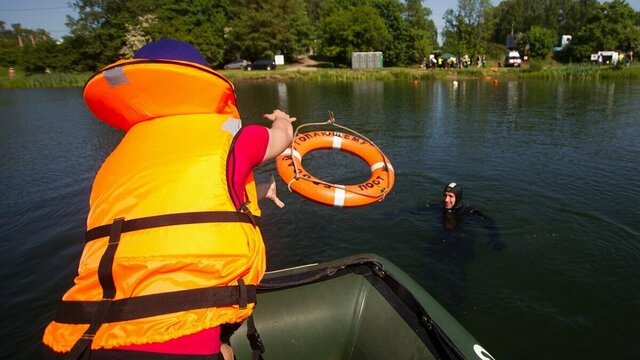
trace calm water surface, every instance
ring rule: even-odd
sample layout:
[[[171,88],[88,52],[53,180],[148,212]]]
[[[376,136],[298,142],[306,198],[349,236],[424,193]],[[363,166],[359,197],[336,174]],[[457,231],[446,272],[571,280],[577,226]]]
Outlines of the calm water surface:
[[[498,359],[637,359],[637,336],[640,319],[640,180],[638,173],[640,162],[640,82],[503,81],[495,85],[491,81],[472,80],[454,83],[446,81],[425,82],[281,83],[236,83],[241,113],[247,123],[260,122],[260,115],[279,107],[298,117],[298,124],[325,120],[330,109],[339,122],[371,138],[392,161],[397,176],[395,188],[384,201],[359,209],[338,209],[319,206],[289,192],[283,182],[278,183],[280,197],[287,205],[282,211],[269,203],[263,204],[263,228],[270,270],[368,252],[376,253],[398,264],[430,292]],[[86,109],[79,90],[0,90],[0,272],[3,296],[0,358],[37,358],[42,330],[54,315],[60,296],[72,283],[81,249],[89,193],[95,172],[123,135],[98,121]],[[437,201],[446,182],[455,181],[464,184],[464,200],[496,219],[504,247],[500,252],[488,245],[488,234],[479,224],[467,223],[454,245],[444,239]],[[305,167],[318,177],[340,183],[358,183],[368,177],[366,166],[354,157],[323,150],[305,157]],[[260,180],[276,169],[271,163],[255,172]]]

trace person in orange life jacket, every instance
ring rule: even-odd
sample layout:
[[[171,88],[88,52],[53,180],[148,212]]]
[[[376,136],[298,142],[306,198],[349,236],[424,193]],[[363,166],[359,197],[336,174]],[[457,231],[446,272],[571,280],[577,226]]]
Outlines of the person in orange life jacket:
[[[273,175],[267,183],[254,185],[252,169],[277,157],[293,140],[293,117],[278,109],[262,116],[271,122],[271,127],[256,125],[241,127],[233,87],[229,81],[211,70],[203,56],[193,46],[177,40],[161,39],[143,46],[135,55],[133,60],[115,63],[94,76],[85,86],[85,100],[90,109],[103,121],[127,131],[126,135],[98,172],[91,194],[87,238],[74,286],[64,296],[61,311],[44,331],[45,358],[79,357],[135,359],[233,359],[228,337],[251,312],[254,307],[235,303],[191,307],[192,298],[183,297],[176,301],[161,295],[202,295],[201,290],[222,290],[235,286],[233,294],[244,292],[243,288],[257,285],[265,269],[264,247],[257,223],[259,212],[257,201],[262,198],[271,199],[279,208],[285,205],[278,199]],[[174,114],[170,103],[150,106],[144,94],[160,87],[176,98],[191,87],[203,84],[217,86],[211,92],[222,96],[209,113],[188,110],[184,103],[176,104]],[[189,219],[185,222],[164,223],[131,230],[126,225],[148,218],[160,223],[167,218],[184,218],[193,214],[206,215],[206,221]],[[132,109],[144,118],[130,125],[121,125],[125,112]],[[177,73],[186,77],[177,84],[165,85]],[[184,102],[192,99],[201,106],[200,94],[190,94]],[[136,304],[140,304],[137,314],[126,313]],[[150,306],[143,300],[159,298]],[[190,303],[186,308],[174,309],[182,303]],[[227,220],[209,218],[222,214]],[[131,306],[115,306],[124,301]],[[163,307],[153,314],[153,306]],[[125,102],[122,107],[111,102]],[[165,311],[166,304],[173,310]]]

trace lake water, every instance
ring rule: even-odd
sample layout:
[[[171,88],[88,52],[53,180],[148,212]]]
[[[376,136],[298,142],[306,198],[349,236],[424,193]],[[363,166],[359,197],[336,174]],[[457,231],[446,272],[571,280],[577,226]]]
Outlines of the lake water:
[[[384,201],[356,209],[331,208],[306,201],[278,182],[279,196],[287,205],[282,211],[270,203],[263,204],[263,232],[267,248],[268,270],[328,260],[360,253],[376,253],[398,264],[449,310],[497,359],[636,359],[640,309],[640,214],[636,206],[640,200],[640,123],[640,83],[620,81],[584,81],[462,80],[455,84],[451,81],[343,82],[241,82],[236,85],[241,113],[246,123],[262,122],[260,115],[278,107],[298,117],[298,124],[327,120],[327,111],[333,111],[338,122],[363,134],[375,142],[390,159],[396,171],[396,185]],[[86,110],[80,89],[0,90],[0,272],[2,287],[0,358],[30,359],[38,356],[42,330],[54,315],[60,297],[72,283],[81,250],[90,189],[96,171],[123,135],[98,121]],[[445,185],[452,180],[464,185],[464,200],[496,220],[503,249],[494,248],[481,222],[468,222],[453,239],[443,231],[438,200]],[[320,151],[305,157],[305,167],[318,177],[339,183],[358,183],[368,178],[368,168],[357,158],[338,152]],[[259,180],[276,171],[273,163],[256,170]]]

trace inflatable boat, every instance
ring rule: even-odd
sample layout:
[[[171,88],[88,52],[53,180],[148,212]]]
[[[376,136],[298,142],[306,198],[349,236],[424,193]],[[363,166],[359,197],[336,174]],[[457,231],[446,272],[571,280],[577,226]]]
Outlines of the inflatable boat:
[[[264,359],[434,359],[472,359],[493,360],[492,356],[440,305],[419,285],[393,263],[379,256],[369,254],[354,256],[320,264],[312,264],[267,273],[259,285],[254,320],[265,348]],[[245,336],[246,323],[232,336],[232,345],[238,359],[251,359],[251,348]]]

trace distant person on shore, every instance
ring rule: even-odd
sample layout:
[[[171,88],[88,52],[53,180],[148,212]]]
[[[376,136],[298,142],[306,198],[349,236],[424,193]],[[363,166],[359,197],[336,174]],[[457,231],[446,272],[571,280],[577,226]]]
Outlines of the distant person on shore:
[[[15,77],[15,69],[12,67],[11,67],[8,69],[8,73],[9,79],[14,79]]]

